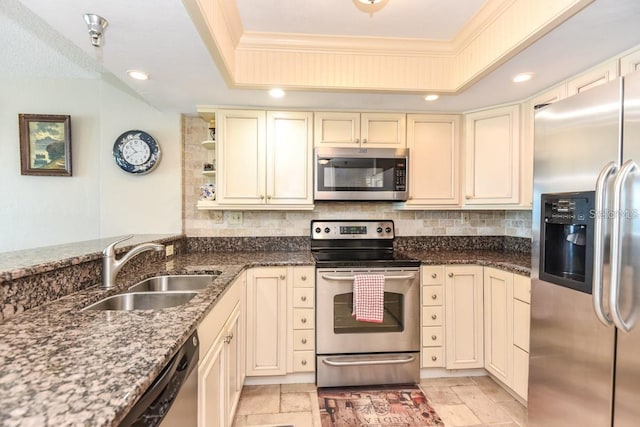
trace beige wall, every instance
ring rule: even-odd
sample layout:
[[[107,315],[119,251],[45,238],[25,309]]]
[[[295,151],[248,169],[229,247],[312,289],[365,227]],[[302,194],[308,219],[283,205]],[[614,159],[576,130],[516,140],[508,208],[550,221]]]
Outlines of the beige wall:
[[[488,235],[502,235],[531,238],[531,211],[465,211],[469,216],[468,222],[462,220],[462,211],[398,211],[392,209],[392,204],[387,202],[365,203],[339,202],[319,202],[313,211],[296,212],[284,211],[242,211],[243,222],[239,225],[229,225],[229,211],[200,211],[195,208],[199,195],[199,187],[208,181],[201,173],[203,164],[207,158],[207,152],[201,145],[201,141],[207,139],[207,123],[198,117],[183,117],[184,159],[183,178],[185,186],[183,193],[184,201],[184,232],[189,237],[271,236],[304,236],[309,234],[310,220],[319,218],[372,219],[382,218],[394,220],[400,236]]]

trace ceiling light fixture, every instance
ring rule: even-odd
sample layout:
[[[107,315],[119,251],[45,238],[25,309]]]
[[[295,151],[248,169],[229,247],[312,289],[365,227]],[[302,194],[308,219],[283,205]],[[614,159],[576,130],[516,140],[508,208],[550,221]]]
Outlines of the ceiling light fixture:
[[[352,0],[355,7],[359,10],[370,15],[372,17],[374,13],[378,12],[380,10],[386,6],[389,0]]]
[[[377,3],[379,3],[383,0],[357,0],[361,3],[364,4],[373,5]]]
[[[269,91],[269,95],[274,98],[281,98],[285,96],[285,91],[279,88],[274,88]]]
[[[143,80],[141,81],[147,80],[150,78],[149,74],[143,71],[137,70],[128,70],[127,73],[131,78],[138,80]]]
[[[439,95],[435,94],[429,94],[424,97],[425,101],[434,101],[438,99],[439,99]]]
[[[528,81],[532,79],[533,75],[533,73],[529,72],[525,73],[521,73],[513,77],[512,81],[515,83],[519,83]]]
[[[83,16],[89,32],[91,43],[94,47],[101,47],[102,42],[103,34],[108,25],[108,21],[102,17],[98,15],[94,14],[84,14]]]

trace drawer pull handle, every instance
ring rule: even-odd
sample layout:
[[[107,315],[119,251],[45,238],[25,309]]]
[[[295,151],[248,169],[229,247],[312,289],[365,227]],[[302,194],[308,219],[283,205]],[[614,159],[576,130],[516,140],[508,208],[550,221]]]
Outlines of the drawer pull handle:
[[[437,315],[434,314],[430,317],[434,320],[438,319],[437,318]]]
[[[433,362],[437,361],[437,356],[433,356],[431,357],[432,361],[435,361]]]
[[[306,344],[307,343],[307,339],[306,338],[302,338],[301,342],[302,344]]]
[[[432,273],[431,277],[434,279],[438,276],[437,275],[436,273]]]
[[[307,280],[307,276],[306,275],[302,275],[301,278],[302,281],[306,281]]]
[[[303,301],[303,302],[307,300],[307,297],[303,295],[302,297],[301,295],[301,301]]]
[[[307,362],[306,360],[302,360],[301,363],[301,365],[306,366]]]
[[[437,294],[433,294],[432,297],[433,300],[436,300],[437,298]]]
[[[437,340],[437,336],[436,335],[432,335],[431,338],[434,342],[435,341]]]
[[[305,324],[307,323],[307,319],[304,317],[302,318],[301,319],[301,323]]]
[[[448,272],[448,277],[452,278],[454,275],[451,271],[449,274]]]

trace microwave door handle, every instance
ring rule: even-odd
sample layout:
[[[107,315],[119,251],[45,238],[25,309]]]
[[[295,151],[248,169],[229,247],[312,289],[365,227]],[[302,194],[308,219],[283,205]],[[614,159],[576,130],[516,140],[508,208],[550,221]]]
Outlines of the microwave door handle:
[[[323,279],[334,281],[353,281],[355,278],[355,276],[340,276],[324,274],[322,276]],[[415,274],[410,274],[408,275],[403,275],[385,276],[385,280],[411,280],[416,278]],[[374,272],[370,274],[375,274]]]
[[[603,273],[604,251],[604,224],[606,205],[606,191],[608,178],[617,172],[617,165],[613,162],[609,162],[604,166],[599,175],[596,182],[595,201],[594,236],[593,275],[593,285],[592,294],[594,310],[600,322],[606,326],[612,325],[612,321],[605,311],[603,300]]]
[[[634,325],[625,321],[620,313],[619,302],[621,271],[621,246],[622,242],[621,231],[621,211],[623,186],[629,174],[633,171],[639,169],[633,160],[627,160],[621,167],[614,181],[613,206],[614,211],[612,217],[611,246],[611,270],[610,301],[609,301],[612,319],[616,326],[625,332],[629,332]]]

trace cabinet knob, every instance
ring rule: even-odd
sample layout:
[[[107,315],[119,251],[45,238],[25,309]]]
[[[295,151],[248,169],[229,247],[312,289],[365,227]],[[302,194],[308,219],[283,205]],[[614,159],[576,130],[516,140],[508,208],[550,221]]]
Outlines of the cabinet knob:
[[[272,198],[271,194],[270,196],[269,194],[267,197],[268,200],[271,200]]]
[[[286,276],[284,275],[280,275],[280,279],[283,280],[287,279],[286,278]]]
[[[355,138],[354,143],[358,144],[360,142],[359,138]]]
[[[434,279],[437,278],[437,274],[436,273],[432,273],[431,277]]]
[[[307,343],[307,339],[306,338],[302,338],[301,341],[302,344],[306,344]]]
[[[437,340],[437,336],[436,335],[432,335],[431,338],[434,342],[435,341]]]
[[[265,197],[264,196],[264,195],[261,195],[259,196],[262,201]]]
[[[452,278],[454,275],[451,271],[449,274],[448,272],[448,277]]]
[[[302,281],[306,281],[307,280],[307,276],[306,275],[302,275],[301,278]]]
[[[307,362],[306,360],[302,360],[301,363],[301,365],[306,366]]]
[[[303,302],[307,300],[307,297],[303,295],[302,297],[301,295],[301,301],[303,301]]]
[[[438,319],[437,318],[437,315],[434,314],[430,317],[434,320]]]
[[[367,143],[367,139],[365,137],[362,142],[365,144]]]
[[[433,294],[432,297],[433,300],[436,300],[437,298],[437,294]]]
[[[464,197],[468,200],[472,198],[472,196],[471,195],[467,195]]]
[[[302,319],[301,317],[301,323],[305,324],[307,323],[307,319],[303,317]]]
[[[437,356],[433,356],[431,357],[432,361],[435,361],[433,362],[437,361]]]

